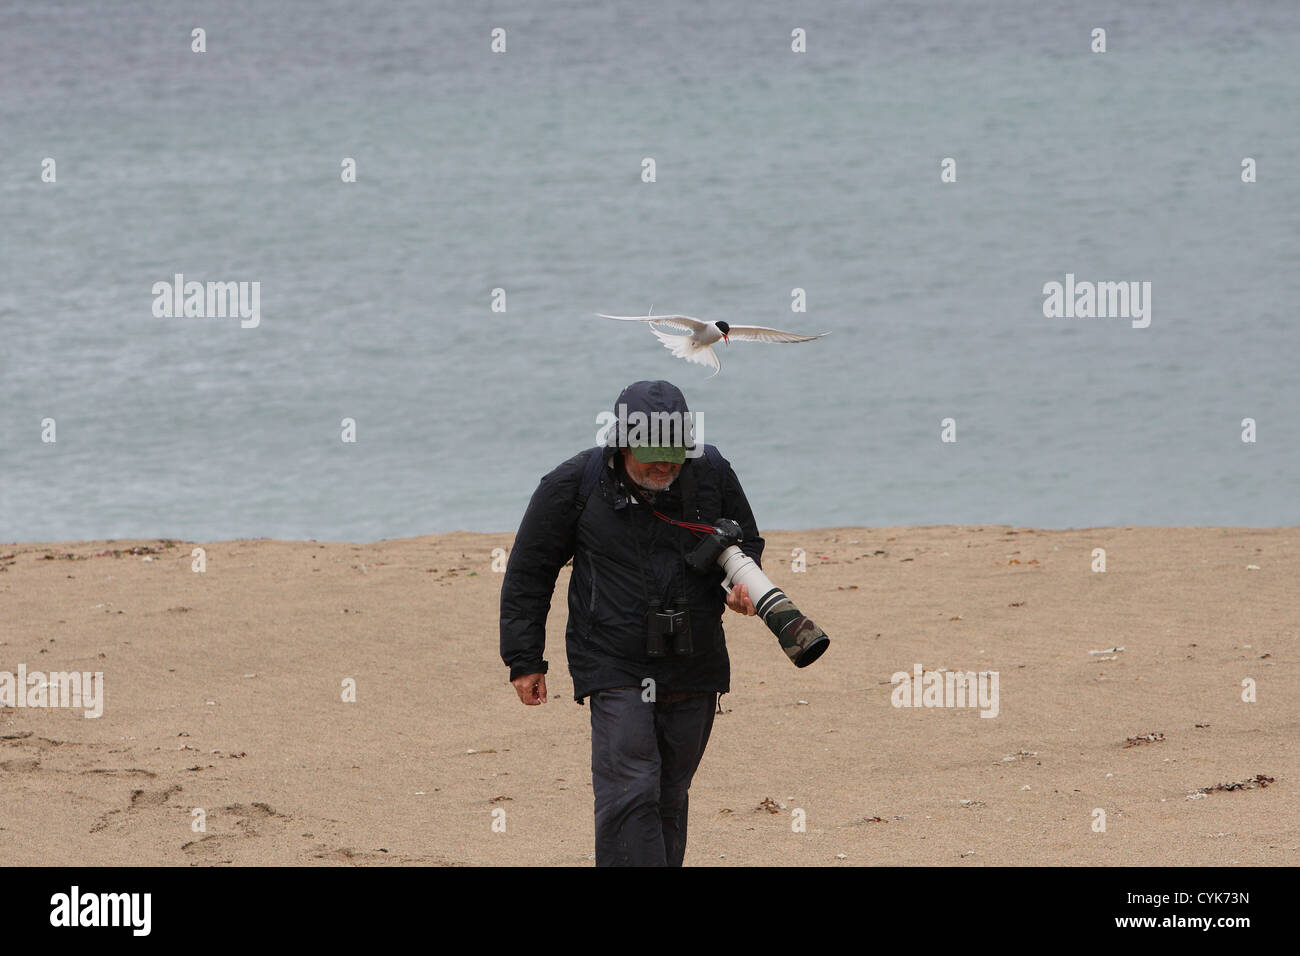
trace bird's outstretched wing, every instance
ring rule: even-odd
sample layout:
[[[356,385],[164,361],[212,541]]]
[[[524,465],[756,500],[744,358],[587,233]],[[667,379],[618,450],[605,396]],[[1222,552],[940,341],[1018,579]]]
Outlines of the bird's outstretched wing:
[[[703,323],[697,322],[693,325],[683,320],[687,317],[671,317],[667,318],[657,318],[650,321],[651,330],[660,330],[681,336],[691,337],[698,331],[709,328]]]
[[[690,335],[684,334],[675,334],[661,330],[660,323],[651,325],[651,331],[675,356],[691,362],[708,366],[714,369],[714,375],[720,371],[720,361],[711,346],[700,346],[694,343]]]
[[[728,335],[729,340],[764,342],[771,343],[800,343],[814,340],[830,333],[824,332],[811,335],[806,335],[762,327],[730,325]]]
[[[691,335],[707,327],[706,323],[692,317],[673,315],[621,316],[598,314],[599,317],[623,321],[649,322],[664,325],[668,325],[681,329],[683,334]]]

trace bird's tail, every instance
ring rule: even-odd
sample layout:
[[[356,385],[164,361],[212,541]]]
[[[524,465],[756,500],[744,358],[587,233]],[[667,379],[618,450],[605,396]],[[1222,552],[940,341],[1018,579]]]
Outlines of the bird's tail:
[[[665,331],[658,323],[651,323],[650,328],[653,333],[676,357],[687,358],[697,350],[690,335],[674,332]]]
[[[691,335],[666,331],[657,323],[650,323],[650,329],[663,345],[675,356],[694,363],[712,367],[714,376],[720,371],[720,364],[710,346],[701,346],[696,344]]]

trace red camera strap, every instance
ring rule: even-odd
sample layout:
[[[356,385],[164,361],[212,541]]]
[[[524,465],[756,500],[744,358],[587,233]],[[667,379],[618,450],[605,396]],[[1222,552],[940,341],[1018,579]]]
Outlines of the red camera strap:
[[[716,530],[712,525],[704,523],[683,521],[669,517],[656,509],[640,495],[640,491],[635,482],[629,481],[629,490],[639,503],[649,508],[655,517],[672,525],[684,528],[696,534],[711,534]]]

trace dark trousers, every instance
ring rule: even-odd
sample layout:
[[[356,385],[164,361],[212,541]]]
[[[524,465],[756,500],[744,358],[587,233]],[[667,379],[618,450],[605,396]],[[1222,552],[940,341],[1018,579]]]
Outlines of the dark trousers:
[[[714,718],[715,696],[711,693],[661,695],[656,702],[644,702],[641,689],[629,687],[599,691],[589,698],[592,732],[592,769],[595,806],[595,861],[597,866],[682,866],[686,842],[689,786],[708,742]]]

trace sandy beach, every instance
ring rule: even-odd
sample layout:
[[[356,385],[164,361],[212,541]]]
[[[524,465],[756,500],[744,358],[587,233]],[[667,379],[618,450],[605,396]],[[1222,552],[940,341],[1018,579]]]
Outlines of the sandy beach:
[[[1120,528],[1061,531],[950,526],[765,532],[767,572],[833,639],[829,652],[809,669],[794,669],[758,619],[726,616],[733,680],[692,790],[687,865],[1300,864],[1300,665],[1300,529]],[[0,860],[19,865],[303,864],[592,865],[589,711],[573,702],[562,645],[568,569],[561,573],[548,624],[549,704],[521,707],[498,657],[496,548],[510,548],[512,534],[454,533],[365,544],[247,540],[216,542],[129,540],[0,545],[0,672],[103,672],[102,717],[68,707],[5,706],[0,712]],[[891,675],[920,668],[999,673],[998,715],[988,720],[972,707],[893,707]],[[791,570],[791,553],[806,550],[807,571]],[[206,570],[193,571],[193,548],[205,549]],[[1093,571],[1095,548],[1105,549],[1106,571]],[[1255,683],[1255,702],[1243,701],[1243,680]]]

